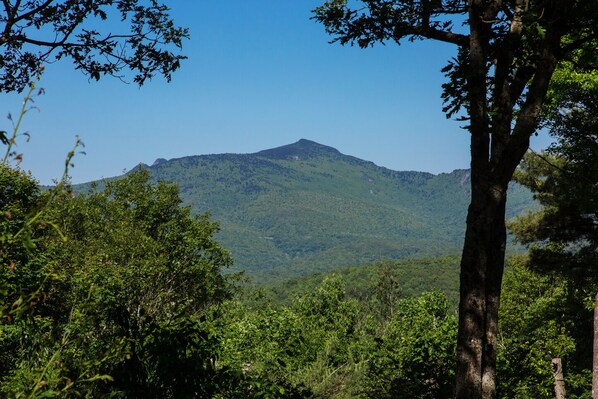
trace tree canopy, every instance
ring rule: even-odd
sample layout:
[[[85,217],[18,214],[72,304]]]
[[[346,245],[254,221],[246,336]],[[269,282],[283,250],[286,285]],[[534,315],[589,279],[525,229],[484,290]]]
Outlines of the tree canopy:
[[[598,79],[595,74],[575,74],[570,70],[563,70],[556,80],[553,90],[554,104],[546,122],[556,140],[545,153],[528,153],[515,176],[516,180],[531,190],[544,209],[517,218],[510,226],[517,240],[530,246],[531,263],[536,269],[576,275],[577,279],[596,275],[595,265],[597,261],[598,234]]]
[[[58,1],[54,0],[3,0],[0,10],[0,26],[4,26],[0,38],[0,92],[22,91],[43,64],[69,58],[76,68],[92,79],[99,80],[101,76],[108,75],[126,79],[128,70],[134,74],[133,81],[140,85],[158,73],[170,81],[172,73],[180,67],[180,61],[186,57],[174,52],[182,47],[183,40],[189,36],[188,30],[175,25],[168,13],[170,8],[156,0],[101,0],[97,1],[77,0]]]
[[[136,171],[123,180],[107,183],[104,191],[74,196],[60,187],[42,193],[31,177],[0,164],[0,180],[3,184],[0,206],[0,241],[3,245],[0,255],[0,307],[3,317],[0,329],[2,395],[7,396],[48,397],[84,394],[100,396],[111,391],[131,398],[143,392],[159,397],[180,397],[182,386],[194,390],[194,397],[211,397],[208,379],[229,378],[217,373],[210,359],[217,347],[197,318],[208,308],[232,295],[231,277],[221,273],[231,262],[229,254],[212,239],[218,227],[205,215],[191,216],[189,208],[181,207],[177,187],[164,183],[150,184],[148,172]],[[32,220],[41,208],[45,216],[32,224],[26,240],[14,239],[25,222]],[[187,374],[181,373],[180,364],[187,364]],[[108,381],[116,381],[110,386],[103,385]]]

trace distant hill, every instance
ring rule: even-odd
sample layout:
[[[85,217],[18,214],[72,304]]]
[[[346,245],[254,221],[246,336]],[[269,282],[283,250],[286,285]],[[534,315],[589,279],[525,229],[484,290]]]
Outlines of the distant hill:
[[[154,178],[176,182],[179,186],[184,203],[191,206],[195,212],[210,212],[221,225],[219,240],[232,252],[236,267],[266,282],[314,272],[323,272],[342,266],[375,262],[381,259],[402,259],[457,254],[461,248],[469,199],[469,170],[460,170],[438,175],[422,172],[397,172],[354,157],[345,155],[333,148],[303,139],[296,143],[251,154],[227,154],[192,156],[169,160],[159,159],[148,167]],[[512,185],[509,194],[508,217],[521,212],[533,205],[532,195],[521,186]]]
[[[443,257],[391,261],[396,267],[394,274],[399,284],[400,296],[405,297],[411,297],[419,295],[424,292],[434,290],[443,292],[455,310],[458,306],[459,296],[459,269],[460,259],[456,256],[447,256]],[[381,263],[342,267],[326,273],[315,273],[304,276],[297,276],[281,282],[263,285],[264,292],[276,305],[291,305],[295,299],[307,293],[314,292],[325,277],[335,275],[343,278],[348,296],[360,299],[372,297],[380,276]]]

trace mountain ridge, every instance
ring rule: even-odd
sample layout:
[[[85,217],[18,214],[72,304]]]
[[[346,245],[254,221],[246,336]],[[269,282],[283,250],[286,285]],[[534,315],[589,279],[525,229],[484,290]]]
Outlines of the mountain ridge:
[[[340,152],[334,148],[304,138],[294,143],[249,154],[217,154],[190,156],[156,162],[148,167],[154,179],[178,183],[183,203],[190,206],[195,213],[210,212],[221,228],[218,238],[232,253],[237,269],[242,269],[259,280],[283,279],[316,271],[323,272],[343,266],[374,262],[383,259],[401,259],[458,254],[461,248],[469,199],[469,171],[460,169],[436,175],[428,172],[395,171]],[[512,216],[534,206],[531,194],[520,186],[511,185],[508,215]]]
[[[333,147],[324,145],[308,139],[301,138],[297,142],[251,153],[216,153],[197,155],[190,155],[168,159],[162,158],[157,158],[151,165],[141,162],[130,169],[135,169],[138,165],[142,165],[147,168],[151,168],[167,162],[206,157],[214,157],[219,158],[253,156],[272,159],[303,160],[318,153],[333,155],[350,159],[358,163],[369,164],[388,171],[396,173],[420,173],[432,176],[443,174],[450,174],[457,171],[465,171],[469,169],[456,169],[450,172],[441,172],[437,174],[425,171],[409,170],[405,170],[399,171],[375,164],[373,161],[364,160],[357,157],[345,154]],[[290,154],[294,152],[298,153],[299,159],[293,159]],[[276,155],[283,152],[289,152],[289,156]]]

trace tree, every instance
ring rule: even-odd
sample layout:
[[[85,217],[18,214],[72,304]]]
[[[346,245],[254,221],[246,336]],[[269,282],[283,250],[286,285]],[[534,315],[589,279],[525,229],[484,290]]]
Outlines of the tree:
[[[140,85],[158,73],[170,80],[172,72],[178,69],[184,56],[175,54],[173,50],[182,48],[182,40],[188,37],[188,29],[175,26],[168,13],[169,8],[155,0],[100,0],[96,1],[80,0],[3,0],[3,9],[0,13],[0,23],[3,27],[0,39],[0,92],[22,91],[44,63],[67,58],[71,59],[76,68],[91,78],[97,80],[103,75],[111,75],[123,79],[125,69],[134,72],[134,82]],[[124,31],[116,33],[111,30],[116,28]],[[120,27],[115,23],[120,20]],[[130,29],[125,30],[127,23]]]
[[[372,327],[372,320],[360,320],[360,313],[357,300],[347,297],[344,281],[340,276],[326,276],[320,284],[296,298],[292,307],[277,307],[262,300],[249,307],[247,303],[231,302],[217,322],[222,325],[223,343],[227,348],[221,359],[222,363],[237,369],[243,368],[248,376],[283,386],[288,393],[282,397],[290,397],[289,388],[301,393],[302,398],[345,398],[357,396],[357,390],[361,391],[359,380],[366,363],[365,359],[370,353],[370,339],[364,331],[364,326]],[[278,397],[271,394],[264,397]]]
[[[374,301],[376,305],[376,310],[379,314],[382,320],[391,319],[394,313],[394,310],[396,303],[400,296],[400,285],[396,273],[398,268],[398,264],[388,261],[384,261],[379,266],[376,284],[374,290]]]
[[[367,377],[364,388],[368,398],[390,398],[441,399],[448,398],[454,390],[454,374],[453,370],[456,330],[456,319],[444,294],[436,292],[427,292],[418,296],[397,301],[395,312],[384,326],[382,333],[376,340],[376,346],[367,360]]]
[[[536,269],[545,272],[552,271],[567,275],[579,283],[596,281],[598,277],[595,266],[598,258],[598,182],[598,77],[594,76],[594,83],[589,87],[580,79],[564,82],[559,78],[560,94],[556,100],[561,104],[559,112],[555,112],[548,121],[557,141],[543,154],[527,154],[515,176],[515,180],[529,188],[543,207],[541,210],[519,217],[509,225],[519,242],[530,245],[530,265]]]
[[[503,283],[503,293],[501,301],[499,369],[500,373],[499,396],[503,398],[524,398],[551,399],[555,397],[554,385],[555,379],[551,362],[552,358],[560,358],[564,364],[563,370],[567,384],[568,397],[575,398],[582,397],[587,391],[588,361],[582,360],[588,357],[587,344],[589,334],[587,312],[584,308],[580,293],[575,290],[575,283],[561,275],[542,273],[530,269],[527,256],[520,256],[510,259]]]
[[[0,308],[3,317],[0,321],[0,391],[4,397],[54,397],[119,395],[129,397],[213,397],[221,388],[220,384],[234,386],[235,376],[217,367],[215,360],[219,344],[201,318],[208,308],[232,296],[231,275],[224,275],[222,270],[232,263],[229,254],[212,238],[218,228],[206,215],[192,216],[189,207],[182,207],[177,187],[165,183],[151,184],[148,171],[135,171],[122,180],[107,182],[104,191],[74,196],[64,189],[53,195],[54,201],[48,203],[35,182],[28,176],[2,165],[0,169],[0,181],[5,183],[1,194],[0,243],[18,231],[31,210],[36,211],[39,204],[45,204],[44,223],[33,227],[30,235],[32,242],[27,249],[12,245],[0,255],[0,281],[5,283],[0,292]],[[25,311],[15,315],[13,303],[28,302],[32,302]]]
[[[459,329],[457,341],[457,398],[496,398],[496,363],[499,305],[506,244],[505,209],[508,183],[529,146],[529,139],[538,126],[553,74],[559,63],[570,59],[581,50],[595,48],[598,36],[598,5],[596,1],[522,0],[438,0],[361,0],[361,7],[351,8],[346,0],[331,0],[315,10],[315,19],[325,25],[327,31],[340,43],[368,47],[377,42],[429,39],[457,45],[458,55],[443,69],[449,81],[443,85],[444,110],[448,117],[459,116],[466,122],[471,136],[471,199],[461,263],[460,284]],[[588,59],[581,59],[575,68],[587,66]],[[584,53],[596,57],[594,50]]]
[[[569,325],[570,335],[576,345],[565,372],[568,388],[571,382],[579,379],[572,377],[567,368],[579,369],[588,373],[591,367],[592,343],[591,339],[593,299],[598,287],[598,198],[598,79],[595,75],[576,75],[565,69],[558,74],[552,87],[557,87],[547,122],[557,141],[543,154],[527,153],[514,179],[530,189],[543,208],[519,217],[509,225],[517,240],[529,246],[529,258],[526,263],[530,269],[552,283],[563,280],[566,294],[563,298],[564,307],[560,308],[558,325]],[[541,317],[544,323],[551,322],[555,317]],[[516,312],[519,319],[523,312]],[[533,280],[527,279],[526,284],[530,284]]]

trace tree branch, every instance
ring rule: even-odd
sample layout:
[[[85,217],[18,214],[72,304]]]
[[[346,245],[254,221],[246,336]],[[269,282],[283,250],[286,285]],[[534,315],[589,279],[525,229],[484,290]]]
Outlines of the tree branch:
[[[598,39],[598,32],[595,32],[595,33],[587,35],[587,36],[574,41],[560,49],[561,55],[564,55],[579,48],[584,44],[592,40]]]
[[[23,42],[24,43],[47,47],[56,48],[61,47],[65,48],[74,47],[89,47],[89,45],[84,43],[78,43],[72,42],[66,43],[66,41],[74,29],[73,29],[68,33],[59,41],[47,41],[32,39],[27,37],[23,35],[14,36],[13,38]],[[104,38],[97,41],[96,44],[105,44],[114,39],[129,39],[135,37],[142,38],[146,38],[148,34],[114,35],[110,34]]]
[[[580,178],[591,184],[597,183],[592,179],[584,175],[580,174],[576,174],[559,166],[552,162],[547,158],[543,155],[537,152],[532,149],[529,149],[529,152],[540,159],[548,165],[553,168],[564,174],[567,174],[576,178]]]
[[[538,64],[525,101],[518,116],[506,150],[500,162],[501,168],[499,172],[499,177],[507,183],[510,179],[520,161],[529,147],[529,140],[536,127],[536,123],[541,112],[542,105],[546,96],[552,75],[556,67],[558,60],[556,53],[562,36],[561,32],[547,32],[542,51],[537,63]]]
[[[466,46],[469,41],[469,36],[448,31],[444,31],[432,28],[428,28],[426,31],[429,38],[449,43],[455,44],[461,46]]]
[[[13,13],[9,3],[8,0],[2,0],[5,10],[7,16],[6,20],[6,24],[3,31],[2,36],[0,39],[0,45],[1,45],[7,42],[11,30],[14,23],[13,20]]]
[[[403,29],[400,36],[394,38],[397,42],[401,37],[408,35],[419,36],[444,42],[458,45],[459,46],[467,46],[469,39],[468,35],[459,34],[449,31],[445,31],[427,26],[410,26]]]
[[[513,80],[510,85],[511,101],[513,105],[517,99],[519,99],[525,89],[530,78],[531,79],[535,72],[535,68],[530,66],[522,66],[517,69],[515,73]]]
[[[22,20],[25,20],[35,14],[41,11],[49,6],[53,1],[54,0],[47,0],[46,2],[42,4],[38,7],[31,10],[22,15],[18,16],[14,19],[14,23],[16,23]]]
[[[7,16],[10,20],[11,13],[12,14],[10,5],[8,1],[9,0],[2,0],[5,10],[7,14]]]
[[[525,10],[525,0],[516,0],[515,5],[515,12],[511,22],[509,31],[502,42],[499,42],[499,50],[496,58],[496,62],[494,80],[494,91],[493,98],[494,114],[492,121],[491,161],[493,167],[499,162],[503,151],[506,149],[511,131],[511,121],[513,117],[513,109],[514,103],[519,96],[513,96],[511,92],[512,87],[509,84],[508,80],[513,61],[522,36],[523,26],[523,13]]]

